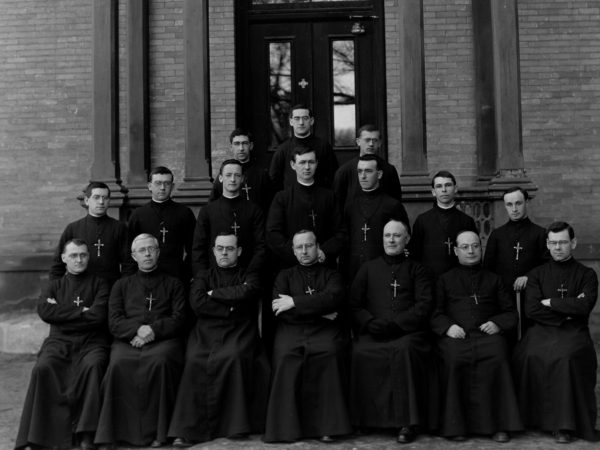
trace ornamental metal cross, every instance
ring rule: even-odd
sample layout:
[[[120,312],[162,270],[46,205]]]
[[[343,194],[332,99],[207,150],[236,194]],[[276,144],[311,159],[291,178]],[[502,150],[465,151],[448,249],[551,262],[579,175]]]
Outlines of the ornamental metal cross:
[[[305,80],[307,79],[303,78],[298,82],[298,85],[303,89],[305,89],[308,85],[309,83]]]
[[[306,294],[311,295],[315,292],[316,292],[316,289],[312,289],[310,288],[312,287],[308,286],[306,291],[305,292]]]
[[[152,303],[157,300],[156,299],[155,297],[154,299],[151,292],[148,298],[147,296],[145,299],[148,303],[149,305],[148,310],[151,311],[152,307]]]
[[[523,250],[523,247],[521,247],[519,242],[517,242],[517,245],[513,247],[516,251],[515,261],[518,261],[519,259],[519,254],[520,250]]]
[[[442,243],[448,247],[448,255],[451,255],[451,250],[452,242],[449,237],[448,237],[446,241]]]
[[[165,241],[165,236],[169,231],[165,228],[164,224],[162,228],[162,229],[158,230],[160,231],[158,232],[162,234],[162,242],[164,245]]]
[[[83,304],[83,300],[81,300],[79,294],[76,299],[73,302],[78,308],[82,302]]]
[[[367,240],[367,231],[371,229],[367,226],[367,224],[366,222],[361,230],[363,231],[364,235],[364,242],[368,241]]]
[[[242,190],[245,191],[246,195],[246,200],[250,200],[249,197],[249,190],[253,188],[246,183],[244,183],[244,187],[242,187]]]
[[[563,283],[561,283],[561,287],[558,289],[557,290],[559,293],[560,291],[561,299],[564,298],[564,292],[565,294],[568,290],[565,288],[563,288]]]
[[[97,243],[93,244],[93,245],[97,247],[97,256],[100,257],[101,255],[101,247],[105,246],[104,245],[101,241],[101,240],[99,237]]]
[[[398,284],[396,279],[395,278],[393,283],[390,283],[390,286],[393,287],[393,298],[395,298],[397,294],[397,287],[400,287],[400,284]]]
[[[315,214],[314,210],[311,209],[311,214],[307,215],[312,218],[312,225],[314,229],[316,226],[316,222],[315,220],[317,216],[317,214]]]
[[[235,237],[236,235],[237,237],[237,231],[240,227],[234,219],[234,222],[232,226],[230,227],[233,229]]]
[[[475,304],[478,304],[478,298],[476,293],[474,293],[469,297],[472,298],[473,298],[475,302]]]

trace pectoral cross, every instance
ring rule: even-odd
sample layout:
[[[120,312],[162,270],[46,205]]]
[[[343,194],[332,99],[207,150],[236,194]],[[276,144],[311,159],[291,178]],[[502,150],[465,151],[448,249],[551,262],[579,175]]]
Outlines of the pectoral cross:
[[[244,187],[241,189],[245,191],[246,195],[246,199],[249,200],[249,190],[253,188],[249,186],[248,187],[247,183],[244,183]]]
[[[145,299],[148,303],[149,304],[148,311],[151,311],[152,307],[152,303],[157,299],[152,297],[152,293],[150,293],[149,297],[146,297]]]
[[[364,235],[364,242],[368,241],[367,240],[367,231],[371,229],[367,226],[367,224],[366,222],[361,230],[363,231]]]
[[[97,256],[100,257],[101,255],[101,247],[105,246],[104,245],[101,241],[101,240],[99,237],[97,243],[93,244],[93,245],[97,247]]]
[[[315,292],[317,291],[315,289],[311,289],[311,288],[312,287],[308,286],[306,291],[305,292],[306,294],[311,295]]]
[[[165,241],[165,234],[169,232],[163,225],[162,229],[158,230],[160,231],[158,232],[162,234],[162,242],[164,245]]]
[[[396,279],[395,278],[393,283],[390,283],[390,286],[393,287],[393,298],[396,298],[397,292],[397,287],[400,287],[400,285],[398,284]]]
[[[513,247],[516,251],[515,261],[518,261],[519,259],[519,254],[520,250],[523,250],[523,247],[521,247],[519,242],[517,242],[517,245]]]
[[[234,219],[234,222],[232,226],[230,227],[233,229],[235,237],[236,235],[237,237],[237,231],[240,227]]]
[[[564,292],[565,294],[568,290],[567,289],[563,287],[563,283],[561,283],[561,287],[558,289],[557,290],[559,293],[560,291],[561,299],[564,298]]]
[[[81,300],[79,294],[76,299],[73,302],[78,308],[82,302],[83,304],[83,300]]]
[[[451,250],[452,242],[449,237],[448,237],[446,241],[442,243],[448,247],[448,255],[451,255]]]
[[[475,304],[479,305],[478,304],[478,298],[476,293],[474,293],[469,297],[472,298],[473,298],[475,302]]]
[[[314,211],[314,210],[311,209],[311,214],[308,216],[312,218],[312,225],[314,229],[316,227],[316,223],[315,219],[317,216]]]

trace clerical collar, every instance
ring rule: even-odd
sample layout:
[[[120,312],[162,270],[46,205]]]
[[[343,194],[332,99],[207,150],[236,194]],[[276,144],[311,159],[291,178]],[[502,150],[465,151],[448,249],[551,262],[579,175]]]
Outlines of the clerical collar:
[[[375,188],[371,189],[368,190],[364,189],[361,188],[363,192],[368,194],[369,193],[373,193],[378,191],[380,186],[378,184]]]
[[[239,197],[239,193],[233,196],[227,195],[224,191],[222,195],[222,196],[226,198],[231,200],[235,199]]]
[[[406,259],[405,253],[401,253],[397,255],[389,255],[384,253],[382,256],[385,262],[389,264],[398,264],[402,262]]]
[[[513,220],[509,218],[509,223],[519,224],[524,223],[530,222],[528,216],[525,216],[518,220]]]
[[[107,214],[99,215],[100,216],[90,213],[87,214],[94,220],[101,220],[107,217]]]
[[[309,139],[307,138],[311,137],[311,133],[310,132],[305,136],[297,136],[294,132],[294,137],[297,139]]]
[[[573,255],[571,254],[568,258],[563,260],[557,261],[553,259],[553,262],[557,263],[555,264],[560,264],[567,263],[573,260]]]
[[[151,201],[158,204],[163,204],[169,201],[170,200],[172,199],[170,197],[165,200],[161,201],[153,199]]]
[[[299,180],[296,181],[301,185],[306,187],[310,187],[310,186],[314,185],[314,178],[312,182],[308,184],[303,182]]]
[[[441,209],[446,210],[452,209],[456,204],[456,202],[454,202],[449,206],[445,206],[438,203],[440,202],[436,202],[436,206]]]
[[[143,275],[151,275],[157,272],[158,266],[158,265],[153,268],[149,270],[144,270],[140,268],[138,268],[138,271]]]

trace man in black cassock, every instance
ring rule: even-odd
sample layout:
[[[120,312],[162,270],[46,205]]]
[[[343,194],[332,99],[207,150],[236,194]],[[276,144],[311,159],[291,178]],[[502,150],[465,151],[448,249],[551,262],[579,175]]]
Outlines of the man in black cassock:
[[[356,171],[360,189],[346,205],[344,212],[344,223],[348,231],[349,245],[344,249],[339,262],[346,281],[349,285],[363,263],[383,254],[383,228],[389,219],[394,218],[408,225],[409,221],[404,206],[400,202],[383,191],[380,183],[383,175],[380,165],[381,159],[372,154],[367,154],[358,158]]]
[[[273,190],[271,186],[271,181],[267,170],[259,165],[252,157],[252,152],[254,144],[252,134],[244,129],[236,128],[230,135],[229,139],[233,158],[238,160],[242,165],[242,169],[244,176],[244,181],[241,188],[241,195],[245,200],[253,202],[259,206],[266,216],[273,196]],[[209,202],[217,199],[222,195],[223,189],[222,182],[217,178],[214,182],[212,191],[209,198]]]
[[[192,251],[192,265],[195,277],[200,272],[217,265],[211,249],[216,236],[222,232],[232,232],[237,236],[239,245],[245,249],[239,263],[246,268],[248,272],[260,272],[264,263],[266,251],[264,229],[264,217],[259,206],[252,202],[247,201],[241,194],[241,188],[244,181],[242,170],[242,165],[237,159],[228,159],[223,162],[220,169],[219,179],[223,187],[223,192],[221,197],[201,208],[199,212],[195,229]]]
[[[197,317],[196,323],[189,337],[186,354],[186,361],[169,430],[169,436],[175,437],[174,447],[187,447],[196,442],[206,441],[221,437],[239,438],[249,434],[263,431],[270,377],[269,364],[258,334],[257,315],[261,291],[258,276],[254,273],[246,274],[245,270],[237,264],[242,248],[237,245],[237,237],[232,234],[217,235],[213,249],[218,266],[202,273],[193,282],[190,299],[191,306]]]
[[[357,135],[356,142],[359,147],[359,156],[351,159],[344,164],[336,171],[333,184],[333,189],[342,208],[347,207],[346,202],[352,202],[355,196],[360,193],[361,187],[358,182],[357,165],[360,157],[367,155],[375,155],[379,157],[378,166],[382,173],[380,181],[380,187],[383,192],[401,202],[402,200],[402,190],[399,176],[395,167],[383,159],[380,152],[382,142],[380,132],[377,127],[371,124],[367,124],[359,128]]]
[[[266,429],[263,439],[267,442],[289,442],[304,438],[319,437],[322,442],[333,442],[333,436],[347,434],[352,431],[346,405],[347,383],[347,361],[349,340],[346,327],[339,323],[337,312],[344,302],[345,293],[341,276],[334,270],[326,267],[318,262],[319,245],[313,231],[301,230],[293,237],[293,249],[299,264],[280,272],[275,281],[272,306],[277,322],[273,354],[273,374],[266,421]]]
[[[408,225],[400,221],[392,220],[387,222],[382,232],[384,255],[367,262],[361,267],[352,284],[350,295],[350,305],[355,326],[351,376],[351,413],[353,425],[358,427],[391,428],[398,430],[398,443],[409,443],[415,439],[418,428],[425,429],[428,425],[427,414],[428,392],[435,392],[435,381],[431,359],[431,346],[428,339],[429,316],[433,308],[433,297],[431,281],[424,267],[405,256],[404,249],[410,238]]]
[[[126,264],[129,258],[127,235],[127,229],[125,224],[108,216],[107,212],[110,201],[110,191],[106,183],[92,182],[86,187],[84,201],[89,213],[85,217],[67,225],[61,236],[55,251],[49,275],[51,280],[59,279],[65,274],[66,270],[61,256],[66,242],[71,239],[76,238],[82,239],[87,243],[90,256],[87,270],[106,279],[111,287],[121,275],[121,265]]]
[[[491,435],[493,440],[503,443],[510,440],[510,432],[522,430],[522,426],[510,368],[508,346],[503,333],[517,326],[517,312],[509,292],[504,286],[500,276],[481,267],[481,243],[478,234],[466,230],[457,235],[454,251],[458,258],[460,265],[439,276],[436,287],[436,308],[431,320],[433,331],[439,336],[438,343],[439,356],[442,364],[441,377],[441,435],[457,441],[464,441],[467,434]]]
[[[86,242],[78,238],[66,241],[61,257],[66,267],[66,273],[62,278],[50,281],[40,297],[37,307],[41,319],[50,324],[50,333],[43,343],[32,372],[19,427],[15,448],[20,449],[27,446],[34,448],[71,447],[74,436],[80,441],[81,450],[93,450],[93,435],[97,426],[101,403],[100,386],[108,360],[110,340],[107,327],[107,305],[109,290],[106,280],[88,272],[89,253]]]
[[[553,432],[557,443],[568,443],[576,436],[592,441],[598,440],[598,433],[595,429],[597,410],[595,394],[597,358],[588,326],[589,318],[597,300],[598,280],[594,270],[583,265],[573,258],[572,253],[577,244],[573,228],[565,222],[554,222],[547,230],[547,244],[552,260],[528,273],[527,294],[524,312],[533,323],[515,349],[513,356],[514,371],[521,413],[526,426]]]
[[[121,279],[113,286],[109,301],[109,327],[114,339],[111,350],[110,362],[103,383],[103,402],[95,442],[109,445],[122,441],[133,445],[159,447],[167,441],[167,433],[184,361],[182,336],[185,320],[184,314],[186,301],[182,283],[176,278],[158,270],[159,246],[157,239],[149,234],[140,234],[132,243],[132,254],[140,269],[137,273]]]
[[[520,293],[521,302],[518,306],[521,311],[524,303],[524,298],[526,294],[527,274],[530,270],[544,263],[547,255],[545,230],[530,220],[527,214],[527,208],[529,196],[527,191],[519,187],[513,187],[505,191],[503,195],[504,204],[509,218],[508,222],[492,231],[487,242],[483,265],[487,269],[501,276],[505,285],[509,290]],[[524,317],[520,317],[521,332],[525,330],[523,321]]]
[[[181,280],[184,286],[188,286],[192,276],[191,263],[191,252],[194,229],[196,222],[195,217],[190,208],[172,200],[171,196],[174,185],[174,177],[171,170],[159,165],[150,172],[148,180],[148,188],[152,195],[151,201],[133,211],[128,221],[129,243],[139,234],[146,233],[156,236],[160,249],[160,254],[158,265],[160,270]],[[137,265],[131,258],[127,274],[136,273]]]
[[[455,199],[458,190],[455,177],[448,171],[439,171],[432,179],[432,194],[436,199],[436,203],[433,208],[419,215],[414,223],[411,241],[408,247],[412,258],[422,263],[436,277],[459,264],[452,248],[454,238],[459,231],[468,230],[477,233],[477,229],[474,220],[468,215],[457,209]]]
[[[293,130],[293,136],[280,144],[275,151],[270,164],[269,173],[275,193],[295,184],[296,175],[290,167],[289,162],[293,157],[296,148],[301,147],[309,148],[314,151],[320,163],[315,175],[316,184],[331,189],[335,173],[338,168],[338,161],[330,144],[312,134],[312,128],[314,121],[312,110],[305,105],[297,104],[291,108],[289,123]]]
[[[273,200],[267,220],[266,235],[268,244],[277,260],[278,269],[294,266],[298,262],[293,252],[292,239],[295,233],[301,229],[313,230],[321,244],[319,251],[319,262],[335,267],[337,257],[341,252],[346,240],[346,235],[342,223],[341,215],[333,191],[318,185],[315,180],[315,174],[319,163],[315,151],[301,147],[296,149],[290,160],[290,166],[296,174],[296,180],[293,185],[289,186],[283,191],[278,192]]]

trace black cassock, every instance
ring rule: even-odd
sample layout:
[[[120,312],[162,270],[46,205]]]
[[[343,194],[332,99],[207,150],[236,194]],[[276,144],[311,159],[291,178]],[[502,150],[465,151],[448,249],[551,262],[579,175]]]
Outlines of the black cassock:
[[[53,257],[53,261],[50,270],[50,279],[58,279],[66,273],[66,268],[61,258],[64,245],[68,240],[75,238],[83,239],[87,244],[90,257],[88,265],[88,271],[104,278],[108,281],[110,286],[122,275],[120,265],[126,264],[130,257],[130,251],[128,245],[127,228],[125,224],[108,216],[95,217],[89,214],[83,218],[67,225],[61,236]]]
[[[278,315],[273,354],[272,382],[267,412],[266,431],[263,439],[267,442],[294,441],[302,438],[349,434],[352,430],[348,414],[346,399],[348,382],[347,358],[349,341],[346,327],[339,323],[340,319],[330,320],[322,316],[338,311],[344,301],[345,293],[341,276],[335,271],[319,264],[307,267],[298,265],[281,271],[274,282],[273,299],[284,293],[293,297],[295,307]]]
[[[359,161],[359,157],[355,157],[344,164],[336,171],[333,184],[333,189],[340,204],[344,208],[353,201],[354,197],[361,192],[361,187],[358,178],[357,166]],[[400,181],[397,170],[393,165],[380,158],[379,165],[383,173],[380,182],[380,187],[383,192],[401,202],[402,200],[402,190]]]
[[[428,333],[429,316],[433,308],[433,296],[431,282],[425,268],[402,255],[392,256],[384,255],[366,263],[361,267],[352,285],[350,296],[350,304],[355,326],[355,339],[352,352],[351,411],[353,425],[364,427],[391,428],[400,428],[404,426],[418,426],[422,429],[436,425],[427,418],[437,410],[427,411],[436,395],[437,389]]]
[[[291,167],[290,163],[294,154],[295,149],[299,147],[304,147],[314,151],[318,162],[318,166],[315,173],[315,180],[318,185],[331,189],[336,170],[338,169],[338,162],[331,145],[327,142],[311,134],[311,135],[305,138],[299,138],[294,136],[280,144],[273,155],[270,165],[269,174],[275,193],[293,185],[296,181],[296,173]]]
[[[158,268],[164,272],[180,279],[186,286],[192,276],[191,263],[191,253],[194,230],[196,223],[196,219],[190,208],[170,199],[164,202],[151,201],[133,211],[128,222],[129,245],[140,233],[147,233],[155,236],[158,241],[160,250]],[[127,273],[130,274],[137,272],[137,265],[130,256]]]
[[[184,315],[185,299],[183,286],[178,279],[157,270],[149,273],[142,272],[120,279],[113,287],[109,301],[109,328],[115,339],[112,346],[110,361],[103,383],[103,404],[95,440],[97,444],[124,441],[134,445],[147,445],[154,439],[165,442],[184,361],[182,336],[185,319]],[[155,335],[155,340],[138,349],[130,345],[140,325],[151,325]]]
[[[349,244],[344,250],[340,258],[341,270],[348,284],[352,282],[354,276],[362,264],[383,254],[383,229],[386,223],[392,218],[403,221],[409,227],[408,216],[403,205],[397,200],[391,197],[379,188],[375,190],[366,192],[361,190],[354,198],[352,202],[347,203],[344,212],[344,221],[348,232]]]
[[[242,164],[242,168],[245,179],[240,192],[241,197],[247,201],[251,201],[259,206],[266,216],[274,193],[272,188],[271,183],[267,170],[262,167],[255,160],[251,160]],[[222,183],[218,178],[214,181],[209,200],[209,202],[216,200],[222,196]]]
[[[326,264],[333,267],[336,263],[336,258],[341,252],[346,240],[346,236],[338,206],[333,191],[316,185],[306,186],[296,182],[293,185],[276,194],[271,206],[267,220],[266,235],[268,245],[278,260],[280,267],[290,267],[298,263],[292,249],[293,235],[303,229],[314,231],[321,249],[326,255]]]
[[[257,321],[259,300],[261,291],[257,275],[252,273],[247,275],[241,268],[222,268],[216,267],[204,272],[194,280],[191,291],[190,302],[197,317],[196,324],[190,334],[187,346],[185,366],[169,431],[171,437],[183,437],[191,441],[205,441],[213,439],[263,431],[270,377],[270,369],[258,332]]]
[[[438,280],[436,288],[436,308],[431,320],[433,330],[439,337],[438,344],[439,356],[442,363],[441,378],[442,393],[441,400],[441,434],[445,436],[457,436],[471,434],[493,434],[499,431],[517,431],[523,428],[520,417],[512,377],[506,340],[502,333],[514,328],[517,323],[517,313],[511,297],[499,276],[478,266],[460,266],[445,273]],[[462,327],[467,335],[465,339],[450,338],[445,334],[452,324]],[[480,325],[489,321],[494,322],[501,330],[499,334],[489,335],[479,330]]]
[[[96,432],[101,403],[100,386],[108,361],[110,341],[107,325],[107,305],[109,290],[107,281],[89,273],[74,275],[68,273],[61,278],[51,281],[43,291],[37,307],[41,319],[50,324],[50,333],[43,343],[33,370],[25,401],[15,447],[19,448],[32,444],[44,447],[72,447],[73,433]],[[56,300],[56,304],[47,303],[48,298]]]
[[[420,262],[437,277],[451,268],[458,265],[458,261],[453,249],[455,239],[458,232],[467,230],[478,233],[474,220],[466,214],[454,207],[447,209],[440,208],[436,203],[433,208],[418,216],[414,223],[411,238],[408,247],[412,258]]]
[[[243,249],[239,262],[242,266],[247,267],[247,272],[259,272],[264,264],[266,252],[264,226],[264,217],[259,206],[238,195],[235,199],[222,196],[216,200],[202,207],[199,213],[195,229],[192,252],[192,264],[194,275],[209,268],[217,266],[212,250],[215,239],[220,232],[234,233],[238,238],[238,243]]]
[[[599,439],[595,428],[597,409],[595,394],[597,359],[588,326],[589,318],[597,299],[598,281],[594,270],[583,265],[574,259],[563,262],[551,261],[529,272],[527,300],[525,306],[525,315],[534,322],[516,348],[513,357],[516,383],[521,411],[525,425],[548,431],[567,430],[587,440]],[[539,301],[551,298],[551,307],[544,306]]]

